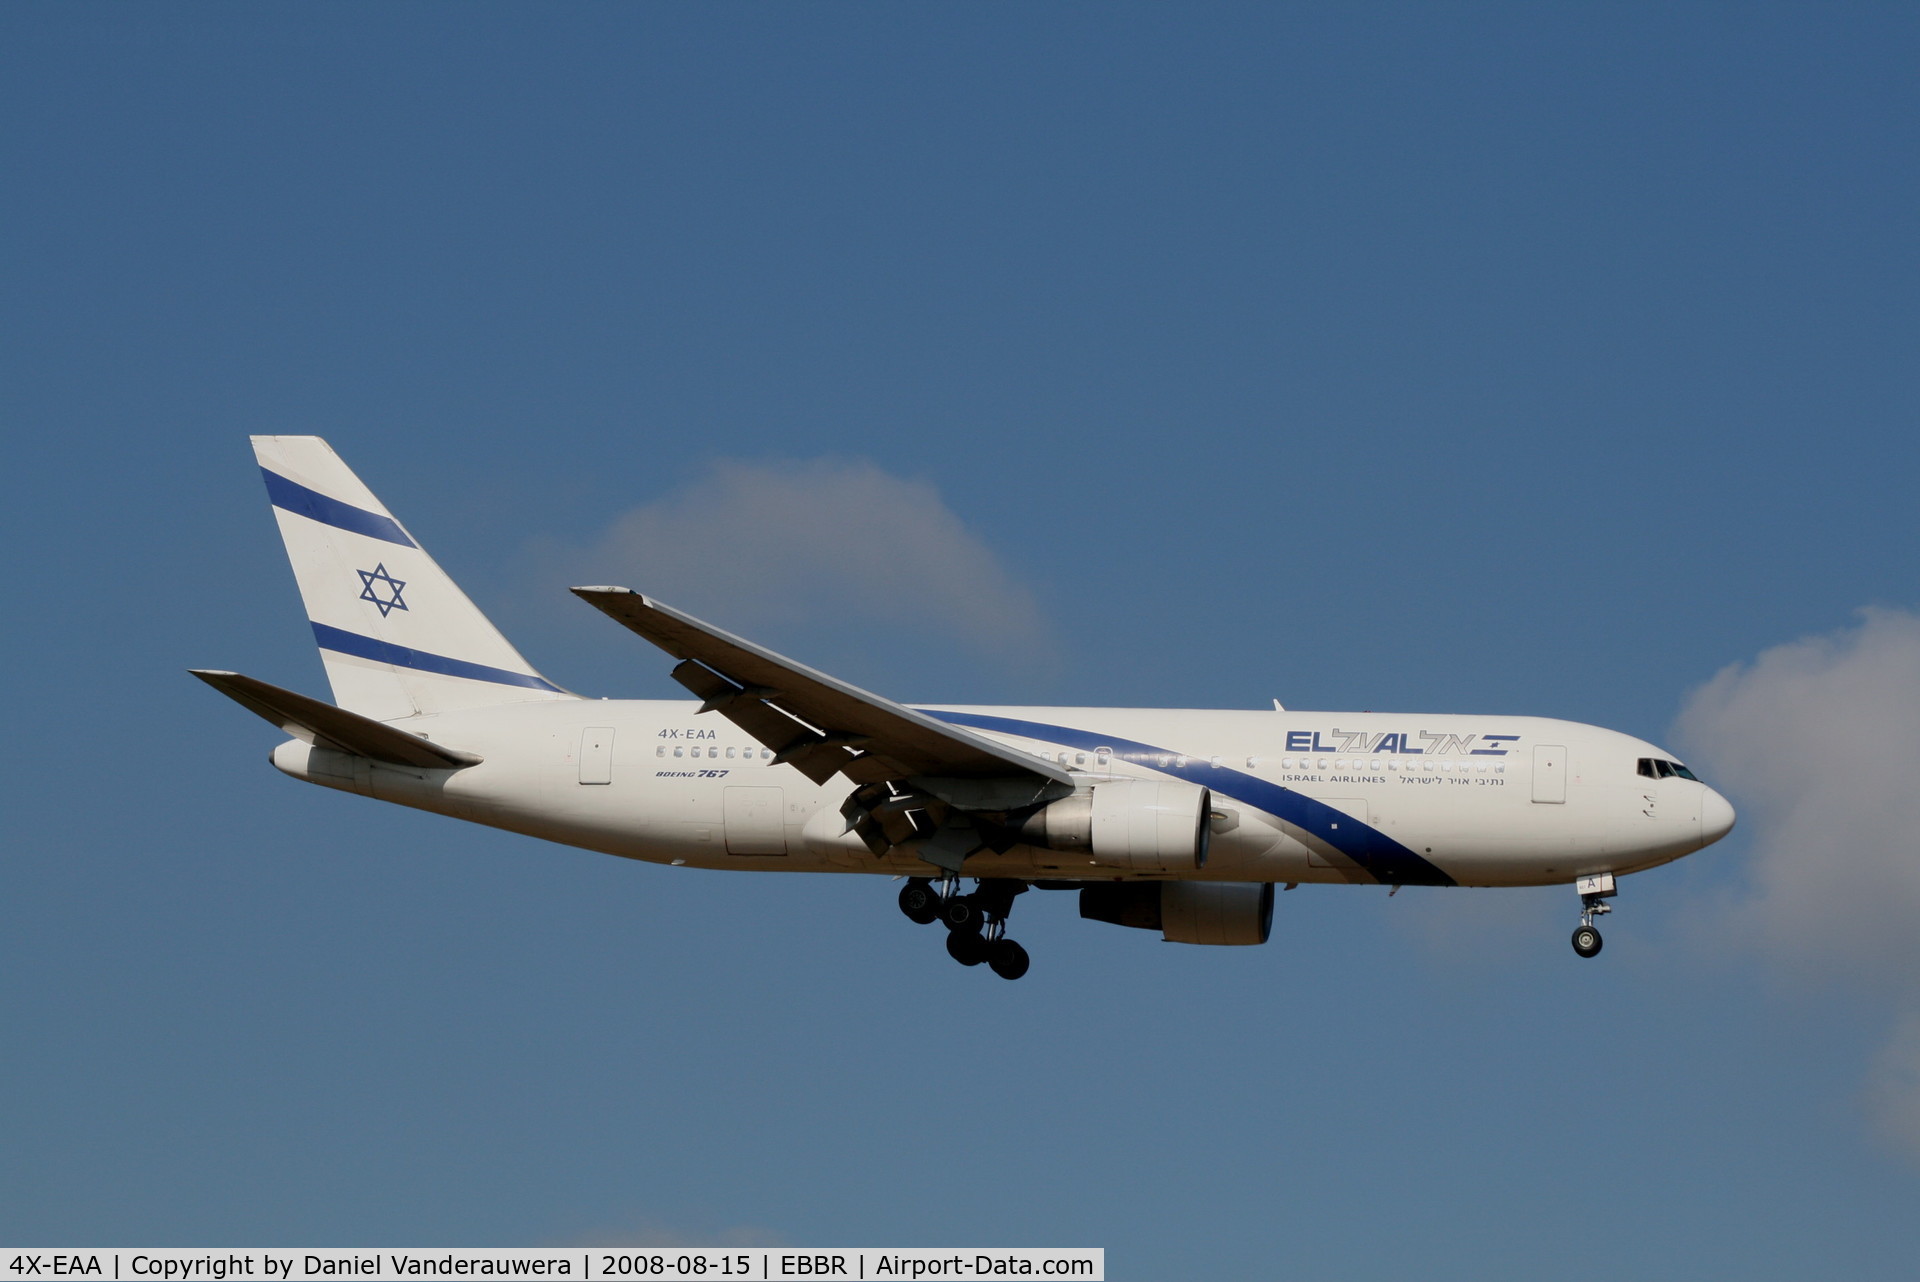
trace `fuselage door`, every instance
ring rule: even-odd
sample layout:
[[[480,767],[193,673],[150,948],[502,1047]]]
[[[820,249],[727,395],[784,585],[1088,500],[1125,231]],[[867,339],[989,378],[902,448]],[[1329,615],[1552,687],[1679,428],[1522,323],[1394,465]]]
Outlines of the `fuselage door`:
[[[1532,777],[1532,800],[1537,803],[1565,803],[1566,796],[1567,748],[1559,745],[1537,745],[1534,750]]]
[[[784,821],[784,790],[776,786],[731,786],[724,789],[724,827],[727,852],[732,855],[786,855],[788,851]]]
[[[582,732],[579,754],[579,783],[583,785],[605,785],[611,782],[611,763],[614,729],[610,727],[589,727]]]

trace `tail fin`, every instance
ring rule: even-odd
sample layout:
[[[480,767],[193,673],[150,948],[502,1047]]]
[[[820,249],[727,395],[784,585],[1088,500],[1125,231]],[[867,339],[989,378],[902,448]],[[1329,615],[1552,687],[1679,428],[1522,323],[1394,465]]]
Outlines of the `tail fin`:
[[[254,436],[252,442],[338,706],[383,721],[466,708],[571,696],[538,674],[320,437]]]

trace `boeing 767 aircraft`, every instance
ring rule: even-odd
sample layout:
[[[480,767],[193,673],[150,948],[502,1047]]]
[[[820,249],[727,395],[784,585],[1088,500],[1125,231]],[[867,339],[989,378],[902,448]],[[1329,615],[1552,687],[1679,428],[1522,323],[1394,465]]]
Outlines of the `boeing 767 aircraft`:
[[[271,752],[274,767],[308,782],[627,858],[719,870],[876,873],[906,879],[898,905],[915,923],[944,923],[949,955],[1014,980],[1028,971],[1028,953],[1005,933],[1014,898],[1031,888],[1078,891],[1080,915],[1192,944],[1259,945],[1269,937],[1275,885],[1306,882],[1485,887],[1575,884],[1582,909],[1572,946],[1592,958],[1617,877],[1674,860],[1722,838],[1735,824],[1732,806],[1664,750],[1627,735],[1578,723],[1532,717],[1161,709],[907,706],[851,686],[624,587],[578,587],[573,592],[677,661],[670,673],[693,700],[591,700],[558,687],[532,668],[320,437],[260,436],[252,442],[335,698],[331,704],[228,671],[193,673],[292,737]]]

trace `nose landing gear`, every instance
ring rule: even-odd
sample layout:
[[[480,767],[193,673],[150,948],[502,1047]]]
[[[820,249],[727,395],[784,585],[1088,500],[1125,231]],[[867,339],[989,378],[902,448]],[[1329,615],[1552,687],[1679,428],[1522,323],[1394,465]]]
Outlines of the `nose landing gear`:
[[[957,876],[947,876],[937,883],[921,878],[911,879],[900,893],[899,902],[903,914],[920,925],[940,920],[947,926],[946,948],[950,956],[964,966],[977,966],[983,962],[1004,979],[1016,980],[1028,972],[1030,960],[1024,947],[1004,935],[1013,898],[1029,888],[1021,881],[982,879],[972,894],[961,895]]]
[[[1583,958],[1592,958],[1602,950],[1604,940],[1594,924],[1597,917],[1612,912],[1612,907],[1605,901],[1617,895],[1614,874],[1608,873],[1579,878],[1576,884],[1582,905],[1581,925],[1572,933],[1571,942],[1576,953]]]

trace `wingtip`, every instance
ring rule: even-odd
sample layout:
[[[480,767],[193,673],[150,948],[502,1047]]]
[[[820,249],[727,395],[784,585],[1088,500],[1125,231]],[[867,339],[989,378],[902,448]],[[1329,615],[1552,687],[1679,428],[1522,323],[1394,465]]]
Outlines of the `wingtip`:
[[[573,586],[570,591],[582,599],[594,604],[599,604],[610,598],[630,597],[635,599],[642,605],[650,608],[657,604],[649,598],[635,590],[627,587],[614,585]]]

